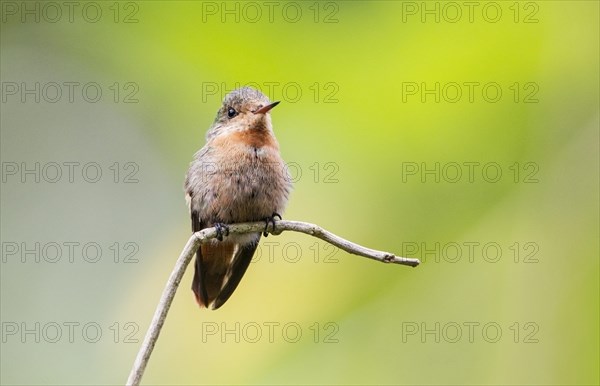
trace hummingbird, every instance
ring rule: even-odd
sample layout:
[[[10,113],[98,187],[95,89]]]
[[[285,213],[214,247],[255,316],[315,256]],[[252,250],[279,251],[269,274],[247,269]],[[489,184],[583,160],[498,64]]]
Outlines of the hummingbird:
[[[217,238],[202,244],[196,253],[195,268],[192,287],[198,306],[217,310],[229,299],[249,266],[261,237],[261,232],[230,236],[227,224],[245,222],[265,221],[266,225],[263,234],[266,238],[269,222],[274,224],[276,216],[280,219],[287,203],[291,185],[286,166],[280,155],[279,146],[274,134],[271,121],[271,110],[280,103],[271,101],[261,91],[248,87],[243,87],[227,93],[213,123],[206,133],[206,143],[194,156],[186,176],[184,186],[193,232],[209,227],[217,228]]]

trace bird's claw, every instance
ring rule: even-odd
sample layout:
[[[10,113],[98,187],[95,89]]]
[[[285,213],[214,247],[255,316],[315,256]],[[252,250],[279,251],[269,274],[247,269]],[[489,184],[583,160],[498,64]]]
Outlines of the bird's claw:
[[[279,214],[275,212],[273,212],[273,214],[265,219],[265,227],[263,232],[263,236],[266,237],[268,237],[268,228],[269,224],[272,224],[274,230],[275,226],[275,218],[278,217],[280,221],[281,219],[282,221],[282,216]]]
[[[225,224],[221,223],[215,223],[214,226],[216,230],[217,235],[216,236],[217,240],[222,241],[223,241],[223,236],[228,236],[229,234],[229,226]]]

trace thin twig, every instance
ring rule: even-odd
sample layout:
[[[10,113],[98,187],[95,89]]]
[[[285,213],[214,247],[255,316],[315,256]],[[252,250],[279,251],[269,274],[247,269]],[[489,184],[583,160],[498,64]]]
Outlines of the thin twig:
[[[180,282],[188,265],[201,244],[217,236],[217,231],[214,227],[204,229],[193,234],[189,239],[179,257],[164,289],[152,320],[127,381],[127,385],[138,386],[140,382],[169,310]],[[321,239],[349,253],[369,258],[386,263],[393,263],[415,267],[421,263],[418,259],[400,257],[391,253],[379,251],[367,248],[344,239],[316,225],[304,222],[281,220],[275,222],[275,226],[269,225],[269,232],[273,234],[279,234],[285,231],[292,231],[304,233]],[[265,222],[255,222],[251,223],[242,223],[228,225],[230,234],[239,234],[261,232],[265,229]]]

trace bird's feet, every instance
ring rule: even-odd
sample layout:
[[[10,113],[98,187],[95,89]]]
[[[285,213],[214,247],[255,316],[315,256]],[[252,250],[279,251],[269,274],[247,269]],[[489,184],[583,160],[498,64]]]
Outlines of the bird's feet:
[[[279,214],[275,212],[273,212],[273,213],[270,217],[266,217],[265,219],[266,225],[265,223],[265,228],[263,232],[263,236],[266,237],[268,237],[268,228],[269,224],[272,224],[274,230],[275,226],[275,218],[278,217],[280,221],[281,219],[282,221],[282,216]]]
[[[214,226],[216,230],[217,234],[216,238],[220,241],[223,241],[223,236],[228,236],[229,234],[229,226],[225,224],[221,223],[215,223]]]

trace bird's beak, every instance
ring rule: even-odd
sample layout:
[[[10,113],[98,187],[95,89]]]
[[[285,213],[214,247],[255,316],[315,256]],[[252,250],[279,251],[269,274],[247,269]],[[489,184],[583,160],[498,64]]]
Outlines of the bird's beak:
[[[275,102],[270,104],[259,109],[255,111],[254,110],[254,114],[264,114],[268,112],[280,103],[281,102],[277,101]]]

